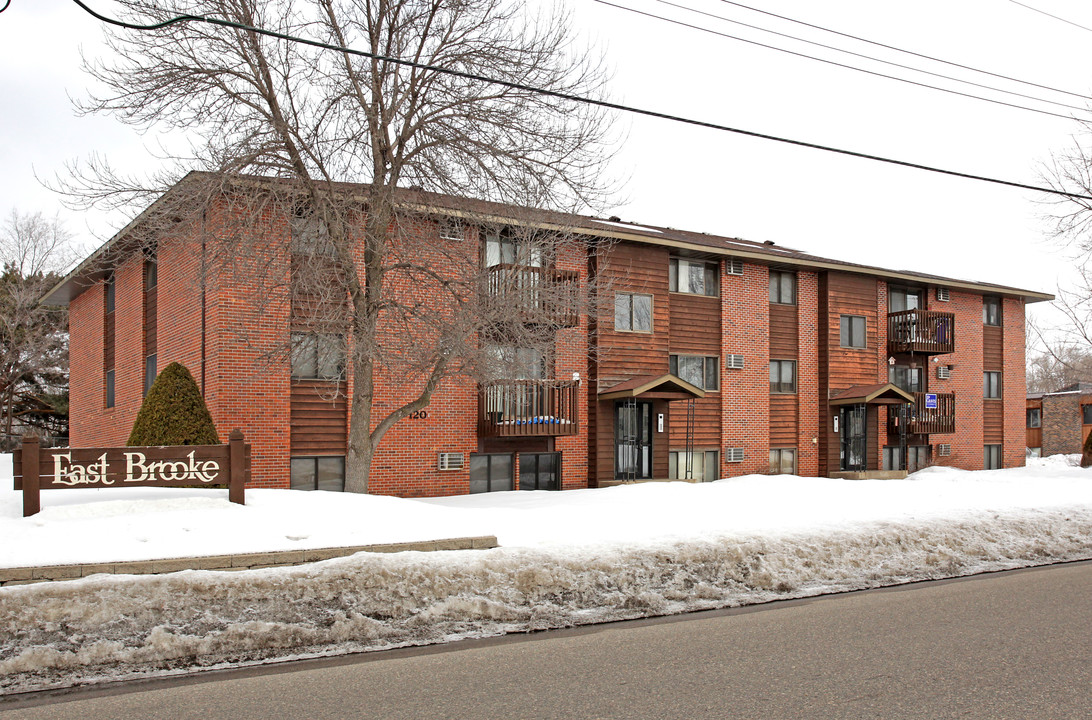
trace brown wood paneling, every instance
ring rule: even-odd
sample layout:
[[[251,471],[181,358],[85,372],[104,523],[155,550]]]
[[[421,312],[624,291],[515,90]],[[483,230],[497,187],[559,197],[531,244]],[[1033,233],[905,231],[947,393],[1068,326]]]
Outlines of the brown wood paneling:
[[[1001,326],[991,326],[987,325],[983,327],[983,369],[991,371],[1002,371],[1004,362],[1003,357],[1003,335]]]
[[[292,382],[290,410],[290,450],[292,455],[340,455],[346,452],[347,405],[346,392],[346,383],[314,380],[297,380]]]
[[[771,447],[793,447],[797,446],[798,412],[797,395],[774,395],[770,396],[769,422],[770,442]]]
[[[879,341],[877,280],[873,277],[853,275],[842,273],[828,273],[826,287],[827,311],[819,321],[825,320],[825,327],[822,332],[828,348],[826,356],[820,360],[820,373],[829,376],[829,389],[840,390],[859,385],[879,383],[879,375],[877,345]],[[862,316],[866,318],[866,348],[842,348],[840,344],[841,315]]]
[[[990,400],[988,399],[983,401],[983,441],[987,444],[996,444],[1003,442],[1004,408],[1004,403],[1000,400]]]
[[[670,304],[668,286],[669,250],[621,243],[610,249],[608,258],[601,266],[602,280],[610,286],[601,302],[601,316],[598,329],[599,343],[599,390],[604,390],[617,383],[642,375],[657,375],[667,373],[670,332]],[[615,331],[613,315],[615,295],[622,292],[653,295],[653,333]]]
[[[672,353],[700,354],[721,356],[720,321],[720,298],[678,293],[672,293],[668,296],[669,308],[669,345]]]
[[[694,416],[693,439],[695,446],[717,447],[720,443],[720,395],[711,395],[694,401]],[[688,407],[687,401],[676,401],[668,404],[673,410],[673,421],[670,426],[670,444],[672,450],[685,449]]]
[[[157,288],[153,287],[145,290],[144,301],[144,334],[145,356],[151,355],[157,353]]]
[[[1028,428],[1026,435],[1026,447],[1033,448],[1042,446],[1042,427],[1038,428]]]
[[[769,307],[769,343],[770,357],[778,359],[794,359],[798,357],[799,350],[798,313],[798,306],[772,303]]]

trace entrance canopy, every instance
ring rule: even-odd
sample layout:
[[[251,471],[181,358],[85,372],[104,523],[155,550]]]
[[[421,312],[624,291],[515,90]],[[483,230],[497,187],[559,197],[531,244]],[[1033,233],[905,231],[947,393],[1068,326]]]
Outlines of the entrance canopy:
[[[839,392],[828,400],[830,405],[851,405],[862,404],[893,405],[914,402],[915,398],[909,393],[890,383],[873,385],[855,386]]]
[[[705,392],[701,389],[672,374],[665,374],[658,376],[638,376],[600,392],[598,396],[600,400],[610,400],[632,398],[672,400],[686,400],[704,397]]]

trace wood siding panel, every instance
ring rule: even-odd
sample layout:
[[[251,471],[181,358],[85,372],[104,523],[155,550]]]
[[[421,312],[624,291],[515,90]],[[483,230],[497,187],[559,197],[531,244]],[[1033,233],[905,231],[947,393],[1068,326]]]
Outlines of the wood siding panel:
[[[1026,435],[1026,444],[1028,448],[1042,447],[1042,427],[1037,428],[1028,428]]]
[[[983,370],[996,371],[1002,371],[1004,363],[1004,353],[1002,328],[999,326],[987,326],[983,326]]]
[[[678,293],[670,293],[668,298],[670,307],[669,322],[669,344],[671,353],[681,354],[720,355],[721,348],[720,335],[720,298]]]
[[[797,359],[799,352],[798,307],[794,305],[775,304],[771,303],[769,307],[769,328],[770,358],[775,359]]]
[[[157,353],[157,287],[147,288],[145,294],[144,343],[146,356]]]
[[[798,434],[798,407],[796,395],[770,395],[770,447],[796,447]]]
[[[1004,403],[999,400],[985,400],[983,403],[983,439],[985,444],[995,444],[1003,442],[1004,411]]]
[[[693,440],[695,448],[717,449],[720,444],[720,418],[721,408],[719,395],[711,395],[694,401],[694,417]],[[671,406],[673,413],[673,421],[670,425],[670,450],[685,450],[688,408],[686,401],[677,401],[665,404]]]
[[[343,455],[346,451],[347,406],[346,384],[327,381],[300,380],[292,382],[291,391],[290,431],[290,451],[292,456],[321,455]]]
[[[878,290],[876,278],[840,273],[828,273],[827,292],[826,336],[828,351],[826,358],[830,389],[836,391],[860,385],[869,385],[879,382],[880,374],[877,359],[877,345],[880,337],[878,311]],[[842,314],[866,317],[866,348],[841,348],[840,329]]]

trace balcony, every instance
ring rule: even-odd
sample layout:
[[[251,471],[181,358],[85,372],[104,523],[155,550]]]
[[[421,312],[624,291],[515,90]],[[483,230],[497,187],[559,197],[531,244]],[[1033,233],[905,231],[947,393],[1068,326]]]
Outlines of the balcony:
[[[890,353],[911,353],[928,355],[954,353],[954,314],[916,309],[888,314],[888,345]]]
[[[955,406],[954,393],[929,393],[936,396],[936,408],[926,408],[926,393],[914,392],[915,401],[910,404],[889,407],[888,418],[888,435],[897,435],[901,426],[905,425],[907,434],[946,434],[955,432]]]
[[[498,264],[488,268],[488,294],[500,298],[506,307],[512,309],[512,319],[527,323],[542,324],[554,324],[561,327],[572,327],[579,323],[578,306],[579,274],[575,271],[511,264]]]
[[[552,437],[574,435],[579,431],[578,397],[579,381],[541,380],[512,380],[491,382],[482,385],[479,391],[478,436],[483,437]]]

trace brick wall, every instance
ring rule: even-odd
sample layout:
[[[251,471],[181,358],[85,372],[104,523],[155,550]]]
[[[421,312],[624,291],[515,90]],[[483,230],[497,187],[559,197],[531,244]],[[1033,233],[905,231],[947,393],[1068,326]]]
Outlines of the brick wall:
[[[1042,396],[1042,455],[1081,453],[1082,440],[1082,415],[1079,401],[1081,396],[1076,392],[1071,393],[1051,394]]]

